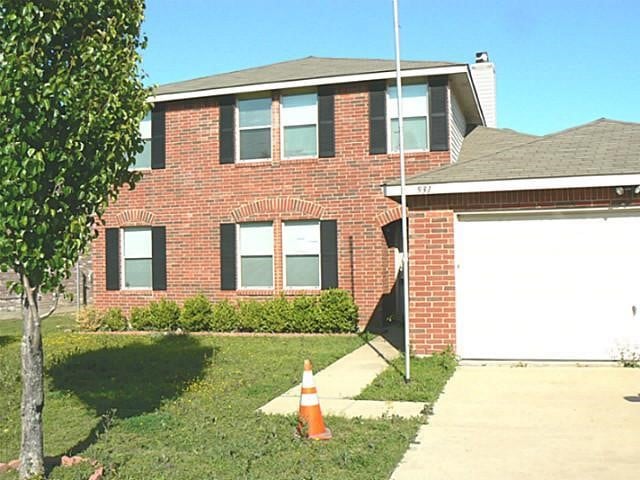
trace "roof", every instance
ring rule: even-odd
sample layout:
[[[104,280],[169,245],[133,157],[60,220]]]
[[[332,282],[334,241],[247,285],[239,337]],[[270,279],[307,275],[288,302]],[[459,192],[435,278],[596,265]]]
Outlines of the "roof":
[[[623,122],[602,118],[590,123],[541,137],[535,137],[511,131],[478,127],[464,139],[461,157],[465,160],[407,178],[406,185],[432,186],[440,184],[456,184],[455,192],[482,191],[465,189],[464,183],[475,184],[477,189],[478,182],[490,182],[501,187],[493,190],[525,189],[513,187],[516,181],[527,179],[554,179],[573,177],[595,178],[590,186],[607,186],[597,181],[598,177],[640,174],[640,123]],[[451,189],[446,191],[442,188],[423,188],[421,193],[455,193]],[[396,187],[399,181],[392,181],[388,184]],[[496,145],[491,149],[491,141]],[[396,194],[386,192],[392,196]]]
[[[154,95],[162,95],[172,93],[194,92],[204,90],[297,80],[391,71],[395,69],[395,61],[382,59],[366,59],[332,58],[310,56],[305,58],[271,64],[263,66],[214,75],[162,85],[155,89]],[[401,61],[402,70],[432,68],[459,65],[465,64],[437,61]]]
[[[509,129],[490,128],[482,126],[478,126],[465,136],[458,159],[458,163],[463,162],[476,158],[495,153],[502,150],[527,143],[538,138],[537,136],[522,133]]]

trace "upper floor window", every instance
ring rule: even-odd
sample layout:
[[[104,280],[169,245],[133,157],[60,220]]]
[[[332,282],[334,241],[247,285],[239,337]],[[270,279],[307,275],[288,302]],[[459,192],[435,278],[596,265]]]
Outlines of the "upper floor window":
[[[152,232],[151,228],[127,228],[122,230],[123,256],[123,283],[126,288],[147,288],[152,289]]]
[[[239,224],[238,229],[239,284],[241,288],[273,288],[273,224],[270,222],[254,222]]]
[[[409,84],[402,86],[402,98],[404,145],[405,151],[424,151],[428,149],[428,126],[427,124],[428,112],[427,88],[426,84]],[[397,86],[390,86],[388,89],[387,107],[389,127],[389,148],[391,152],[399,152],[399,128],[397,98]]]
[[[308,157],[313,157],[317,156],[318,146],[318,118],[317,97],[317,93],[304,93],[306,94],[284,95],[282,98],[282,112],[281,116],[282,128],[282,148],[284,158]]]
[[[284,270],[284,282],[285,288],[309,288],[316,289],[320,288],[320,221],[290,221],[283,224],[282,236],[283,240]]]
[[[271,158],[271,97],[265,98],[254,98],[240,99],[237,101],[238,117],[238,130],[239,160],[248,160],[267,159]]]
[[[140,124],[140,134],[144,144],[144,148],[142,152],[137,154],[135,163],[130,169],[151,169],[151,156],[152,120],[151,112],[148,112]]]

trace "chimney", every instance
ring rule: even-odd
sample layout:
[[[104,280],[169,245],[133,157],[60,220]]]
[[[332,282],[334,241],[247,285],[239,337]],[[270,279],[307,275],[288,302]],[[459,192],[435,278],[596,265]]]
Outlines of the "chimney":
[[[497,128],[496,111],[496,90],[495,69],[494,64],[489,61],[489,57],[487,52],[477,52],[475,55],[475,63],[470,65],[471,74],[484,116],[487,127]]]

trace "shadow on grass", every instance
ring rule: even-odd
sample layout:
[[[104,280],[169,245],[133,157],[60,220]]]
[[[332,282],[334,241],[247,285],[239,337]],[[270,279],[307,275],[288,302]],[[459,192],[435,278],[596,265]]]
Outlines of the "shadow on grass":
[[[101,419],[83,441],[75,445],[65,453],[69,455],[77,455],[93,444],[104,431],[112,419],[123,419],[153,412],[165,401],[177,398],[191,382],[200,378],[214,353],[214,349],[200,344],[195,338],[187,336],[166,336],[150,344],[138,342],[127,345],[85,352],[74,355],[48,369],[53,388],[73,394],[94,411]]]
[[[0,347],[2,347],[11,343],[19,341],[19,337],[17,336],[6,336],[0,335]]]

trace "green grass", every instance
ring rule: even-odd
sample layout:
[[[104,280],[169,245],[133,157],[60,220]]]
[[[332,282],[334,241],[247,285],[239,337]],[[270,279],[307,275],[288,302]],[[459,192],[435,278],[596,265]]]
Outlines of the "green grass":
[[[99,460],[106,468],[106,479],[261,479],[387,479],[417,431],[419,419],[351,420],[334,417],[324,419],[335,435],[329,442],[304,441],[294,438],[295,416],[269,416],[256,413],[257,408],[300,381],[303,358],[311,357],[318,371],[363,343],[357,336],[280,337],[146,336],[86,335],[66,332],[73,324],[73,316],[48,318],[43,325],[46,369],[45,446],[47,455],[78,454]],[[0,321],[0,462],[18,457],[20,432],[19,415],[20,396],[19,321]],[[87,466],[69,468],[52,468],[49,479],[86,479]],[[18,478],[12,473],[0,478]]]
[[[401,357],[391,362],[390,366],[355,398],[365,400],[388,400],[424,402],[432,405],[440,394],[444,386],[455,370],[456,362],[455,357],[449,351],[429,357],[410,359],[410,366],[411,380],[407,384],[404,379],[405,359]]]

